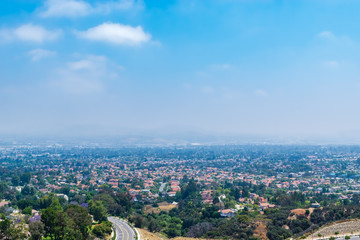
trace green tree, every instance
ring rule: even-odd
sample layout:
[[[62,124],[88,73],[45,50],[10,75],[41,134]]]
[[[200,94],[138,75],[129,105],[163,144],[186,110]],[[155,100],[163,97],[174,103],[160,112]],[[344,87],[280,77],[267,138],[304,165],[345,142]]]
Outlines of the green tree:
[[[92,230],[93,234],[98,237],[100,238],[104,238],[106,235],[110,235],[112,231],[112,223],[107,221],[105,221],[100,224],[95,225]]]
[[[23,210],[24,209],[28,207],[32,207],[34,203],[35,202],[29,199],[23,199],[19,201],[16,204],[19,208]]]
[[[63,209],[60,203],[58,198],[56,197],[55,196],[52,200],[51,204],[50,205],[51,208],[58,212],[62,212],[63,210]]]
[[[55,210],[53,208],[49,207],[43,210],[42,209],[41,220],[44,223],[45,237],[49,237],[54,240],[53,235],[55,231],[57,214]]]
[[[29,184],[31,179],[31,175],[28,171],[27,173],[24,173],[20,175],[20,180],[23,185]]]
[[[161,226],[157,220],[153,219],[152,218],[149,222],[148,226],[148,230],[151,232],[159,232],[161,230]]]
[[[68,186],[65,186],[61,187],[60,192],[61,193],[67,195],[69,195],[71,188],[70,190],[70,186],[66,185]]]
[[[144,224],[145,219],[139,214],[135,216],[134,221],[135,227],[140,228],[142,228]]]
[[[29,187],[27,184],[21,191],[22,196],[23,195],[27,195],[31,196],[35,194],[35,189],[33,187]]]
[[[3,196],[6,191],[8,190],[8,186],[3,182],[0,182],[0,198],[4,198],[4,196]]]
[[[22,211],[23,213],[23,214],[31,216],[32,214],[32,208],[31,207],[27,207]]]
[[[43,197],[38,200],[38,205],[40,209],[44,209],[50,207],[51,204],[54,197],[53,193],[52,195],[47,196]]]
[[[66,208],[65,212],[69,220],[72,220],[71,225],[70,225],[75,232],[79,232],[81,236],[81,239],[86,239],[89,235],[88,231],[90,226],[91,226],[91,217],[90,217],[86,208],[76,205],[70,205]]]
[[[4,216],[2,217],[2,221],[0,221],[0,239],[6,239],[10,236],[11,228],[11,221]]]
[[[17,175],[13,175],[11,181],[13,186],[17,186],[20,185],[20,177]]]
[[[64,239],[66,234],[67,221],[66,216],[63,212],[59,211],[57,211],[53,208],[52,207],[48,207],[42,211],[41,217],[41,221],[44,223],[45,227],[44,226],[45,232],[45,237],[49,237],[56,240]]]
[[[182,199],[185,199],[194,194],[199,190],[199,188],[194,179],[192,178],[188,183],[188,184],[184,186],[181,190]]]
[[[181,227],[180,227],[175,224],[170,224],[168,228],[164,231],[167,235],[168,237],[173,238],[177,236],[180,236],[181,234]]]
[[[53,235],[55,240],[60,240],[65,239],[74,240],[77,238],[70,238],[71,234],[69,237],[68,231],[69,231],[68,226],[69,223],[66,215],[62,212],[56,212],[56,217],[54,231]],[[66,237],[67,235],[68,237]]]
[[[26,235],[25,224],[22,222],[17,223],[16,225],[11,221],[4,216],[2,216],[2,221],[0,221],[0,239],[9,240],[19,240],[26,239]]]
[[[29,231],[31,235],[30,239],[33,240],[41,240],[44,235],[45,231],[44,227],[44,223],[40,221],[29,222]]]
[[[107,213],[106,209],[101,201],[96,201],[90,200],[89,203],[89,211],[93,216],[95,221],[100,221],[98,222],[106,221],[107,217]]]

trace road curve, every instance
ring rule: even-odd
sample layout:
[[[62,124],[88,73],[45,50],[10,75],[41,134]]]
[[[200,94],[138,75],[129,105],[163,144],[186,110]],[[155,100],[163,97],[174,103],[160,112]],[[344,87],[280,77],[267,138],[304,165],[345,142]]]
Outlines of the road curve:
[[[136,239],[134,230],[124,221],[118,218],[114,217],[108,217],[108,219],[113,225],[116,231],[116,240],[134,240]]]

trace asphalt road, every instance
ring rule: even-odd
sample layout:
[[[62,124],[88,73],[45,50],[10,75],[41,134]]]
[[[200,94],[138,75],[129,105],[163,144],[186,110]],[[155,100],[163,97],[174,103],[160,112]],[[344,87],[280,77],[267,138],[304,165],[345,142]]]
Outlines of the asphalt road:
[[[112,217],[108,217],[108,220],[113,223],[114,226],[116,231],[116,240],[135,240],[135,233],[133,229],[124,221],[119,219],[120,218]]]
[[[166,185],[166,183],[161,183],[161,185],[159,189],[159,192],[162,193],[163,192]]]

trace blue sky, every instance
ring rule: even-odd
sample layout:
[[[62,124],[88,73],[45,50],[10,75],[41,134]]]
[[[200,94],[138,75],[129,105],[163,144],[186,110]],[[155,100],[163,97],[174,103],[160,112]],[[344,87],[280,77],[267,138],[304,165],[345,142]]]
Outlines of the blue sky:
[[[149,1],[121,0],[88,1],[80,0],[3,0],[0,12],[0,134],[31,136],[49,135],[54,136],[115,136],[131,134],[205,134],[223,136],[266,136],[292,138],[330,138],[340,141],[356,141],[360,128],[359,93],[360,29],[359,0],[293,0],[289,1],[253,0],[153,0]]]

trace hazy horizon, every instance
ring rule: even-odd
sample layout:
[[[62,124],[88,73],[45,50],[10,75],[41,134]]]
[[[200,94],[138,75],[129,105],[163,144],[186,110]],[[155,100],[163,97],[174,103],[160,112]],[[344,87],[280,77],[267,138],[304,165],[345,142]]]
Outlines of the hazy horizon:
[[[0,136],[14,138],[101,138],[106,139],[127,137],[176,139],[189,142],[193,139],[248,142],[256,141],[360,144],[360,113],[358,104],[360,100],[360,33],[358,29],[360,2],[335,0],[274,1],[268,0],[211,0],[207,1],[185,0],[154,1],[120,0],[99,1],[95,0],[4,0],[0,12],[0,60]]]

